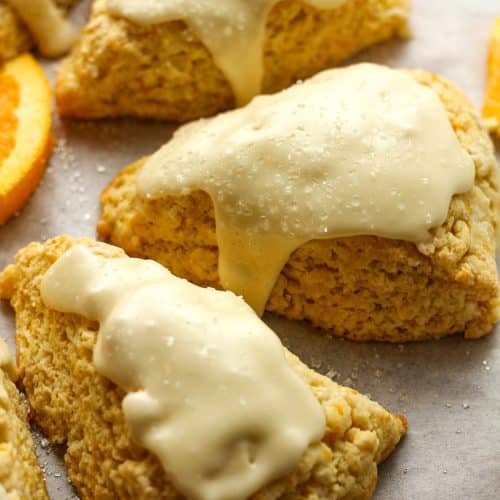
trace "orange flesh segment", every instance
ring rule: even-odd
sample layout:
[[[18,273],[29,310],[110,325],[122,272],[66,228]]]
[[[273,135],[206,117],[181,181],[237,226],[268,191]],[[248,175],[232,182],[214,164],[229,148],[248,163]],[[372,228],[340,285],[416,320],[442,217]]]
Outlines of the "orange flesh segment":
[[[49,84],[40,66],[30,55],[22,55],[0,68],[0,225],[4,222],[24,205],[40,180],[51,149],[51,92]]]
[[[19,102],[19,90],[16,81],[9,75],[0,73],[0,166],[4,159],[8,157],[15,144],[15,134],[17,127],[17,117],[15,112]]]
[[[488,64],[487,85],[486,96],[483,108],[483,116],[488,127],[491,131],[496,132],[500,137],[500,18],[497,18],[494,23],[492,35],[490,41],[488,60]]]

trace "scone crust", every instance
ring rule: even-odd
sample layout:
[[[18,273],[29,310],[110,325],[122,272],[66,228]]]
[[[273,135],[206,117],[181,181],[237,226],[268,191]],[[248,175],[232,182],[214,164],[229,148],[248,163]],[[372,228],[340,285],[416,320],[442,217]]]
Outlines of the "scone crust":
[[[34,243],[19,252],[15,263],[0,275],[0,296],[9,297],[16,311],[18,360],[23,374],[22,378],[35,419],[53,442],[67,442],[68,450],[65,458],[69,475],[81,498],[162,499],[182,499],[169,481],[156,457],[132,443],[120,408],[124,393],[112,383],[96,373],[92,361],[92,352],[96,340],[98,325],[77,315],[64,314],[46,308],[41,301],[39,289],[42,277],[52,263],[74,244],[85,244],[104,256],[111,258],[125,256],[120,249],[90,240],[58,237],[43,245]],[[376,483],[377,464],[390,453],[406,431],[406,419],[392,415],[379,405],[353,390],[340,386],[308,368],[291,353],[287,353],[289,363],[310,387],[325,411],[328,431],[322,442],[308,448],[296,471],[263,489],[253,496],[252,500],[290,499],[294,500],[317,499],[369,499]]]
[[[500,204],[498,171],[492,143],[468,100],[448,81],[419,69],[410,73],[418,82],[433,89],[444,104],[459,141],[474,161],[476,174],[474,187],[467,193],[455,196],[452,200],[447,219],[433,234],[431,242],[418,248],[413,243],[370,236],[310,241],[293,253],[278,279],[267,304],[266,309],[291,319],[306,320],[336,336],[357,340],[376,340],[398,342],[436,338],[463,331],[467,338],[477,338],[489,333],[499,314],[497,273],[495,259],[497,224]],[[142,160],[119,173],[101,195],[102,214],[96,231],[101,238],[123,248],[130,255],[155,259],[179,275],[201,285],[219,287],[217,268],[218,255],[212,202],[204,192],[195,192],[187,196],[171,197],[154,201],[141,199],[136,195],[135,180]]]
[[[0,366],[0,486],[6,491],[8,500],[48,500],[44,479],[36,458],[34,444],[29,428],[27,404],[22,399],[14,383],[11,379],[12,375]]]
[[[104,0],[95,0],[89,22],[69,57],[63,62],[57,76],[56,95],[58,111],[63,116],[81,118],[97,118],[127,115],[175,121],[183,121],[211,114],[234,107],[233,93],[227,81],[200,40],[184,22],[178,21],[149,26],[139,26],[125,19],[114,17],[107,13]],[[268,18],[267,35],[264,50],[264,70],[263,92],[267,93],[285,88],[297,80],[310,76],[320,70],[333,65],[366,47],[398,35],[406,35],[409,0],[348,0],[344,6],[331,10],[318,10],[299,0],[283,0],[273,8]]]

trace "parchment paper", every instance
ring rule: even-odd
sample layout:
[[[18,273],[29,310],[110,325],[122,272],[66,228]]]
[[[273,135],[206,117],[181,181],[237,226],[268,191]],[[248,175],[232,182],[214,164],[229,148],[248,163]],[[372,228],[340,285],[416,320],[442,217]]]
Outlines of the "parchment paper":
[[[487,500],[500,498],[500,389],[497,382],[500,372],[500,334],[494,334],[479,341],[464,341],[460,336],[440,341],[406,345],[360,344],[330,338],[306,325],[287,321],[268,315],[265,319],[291,349],[314,368],[341,382],[370,395],[392,411],[405,414],[410,422],[410,432],[389,460],[379,468],[379,482],[375,498],[381,500],[464,499]],[[55,128],[58,144],[40,188],[19,216],[0,229],[0,269],[9,263],[17,250],[33,240],[42,240],[62,233],[93,236],[98,213],[98,194],[120,168],[141,156],[152,152],[169,137],[173,128],[163,124],[129,120],[95,123],[61,122],[55,117]],[[483,96],[486,50],[493,17],[500,14],[500,0],[414,0],[414,10],[412,15],[413,39],[407,42],[392,42],[364,52],[355,61],[370,60],[400,67],[421,67],[442,74],[458,84],[479,109]],[[65,476],[61,458],[65,450],[52,448],[45,439],[37,435],[37,445],[51,497],[57,499],[73,498],[74,493]],[[0,305],[0,335],[7,338],[13,348],[14,318],[9,306]],[[73,15],[81,22],[88,7],[83,3]],[[43,62],[51,79],[57,62]]]

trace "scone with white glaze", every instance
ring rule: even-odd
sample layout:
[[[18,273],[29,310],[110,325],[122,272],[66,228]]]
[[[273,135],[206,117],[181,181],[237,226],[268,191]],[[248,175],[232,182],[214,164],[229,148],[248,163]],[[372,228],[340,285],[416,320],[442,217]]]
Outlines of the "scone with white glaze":
[[[2,0],[0,3],[0,63],[9,60],[30,49],[36,44],[37,37],[33,35],[30,28],[23,20],[22,12],[20,13],[16,8],[22,9],[25,8],[26,0]],[[55,5],[60,11],[61,20],[56,19],[57,25],[51,24],[56,30],[61,29],[66,33],[59,33],[56,31],[52,30],[49,37],[43,36],[41,51],[44,52],[44,41],[45,39],[48,51],[45,51],[45,55],[51,56],[62,55],[61,46],[56,47],[52,45],[61,35],[70,43],[73,39],[70,34],[71,40],[67,38],[69,33],[69,25],[61,22],[62,16],[77,0],[54,0],[53,5],[51,0],[31,0],[27,3],[35,4],[30,10],[35,9],[40,12],[46,11]],[[38,21],[43,20],[44,16],[37,15]],[[55,19],[51,18],[49,22],[53,23]],[[48,29],[46,25],[40,29]],[[37,2],[41,5],[36,6]]]
[[[44,479],[36,458],[33,440],[29,429],[27,404],[22,400],[14,382],[18,376],[18,372],[5,342],[0,338],[0,498],[7,500],[48,500]]]
[[[260,92],[269,93],[285,88],[299,79],[308,77],[321,70],[336,64],[357,52],[378,42],[406,35],[409,10],[409,0],[261,0],[250,2],[226,0],[216,2],[185,0],[178,2],[131,2],[127,0],[96,0],[93,4],[90,19],[74,49],[59,69],[56,86],[57,107],[61,116],[76,118],[100,118],[116,116],[135,116],[173,121],[184,121],[213,114],[233,107]]]
[[[127,258],[122,250],[89,239],[61,236],[44,244],[32,243],[18,253],[15,264],[6,268],[0,276],[0,295],[10,300],[16,312],[16,341],[23,382],[36,420],[52,441],[69,445],[65,457],[69,475],[81,498],[142,498],[146,499],[233,498],[202,493],[185,494],[205,481],[218,481],[221,475],[235,473],[236,485],[246,484],[247,476],[241,473],[237,461],[229,468],[226,455],[195,455],[192,462],[213,460],[211,472],[186,486],[176,468],[177,460],[197,444],[190,433],[168,432],[191,414],[187,407],[200,401],[213,401],[210,406],[191,423],[195,435],[212,450],[213,442],[220,443],[219,432],[233,432],[240,412],[236,408],[222,425],[216,421],[214,431],[212,417],[218,406],[228,404],[222,385],[214,384],[208,397],[201,392],[194,400],[189,377],[193,376],[198,390],[216,375],[232,365],[235,371],[227,381],[229,394],[244,372],[257,380],[276,368],[276,374],[263,384],[246,384],[236,402],[231,399],[228,403],[241,405],[266,428],[271,424],[278,435],[290,427],[290,415],[309,414],[314,429],[294,467],[265,484],[254,483],[256,490],[246,496],[253,499],[369,499],[375,487],[378,463],[388,456],[406,431],[406,419],[392,414],[356,391],[340,386],[308,368],[296,357],[287,351],[244,302],[228,292],[202,289],[175,277],[156,263]],[[147,366],[154,365],[170,348],[184,362],[179,365],[174,358],[160,370],[153,369],[155,378],[164,373],[165,392],[181,386],[185,399],[173,397],[166,424],[150,416],[158,407]],[[270,401],[268,409],[255,415],[254,404],[281,387],[282,369],[299,389],[300,412],[296,413],[293,405],[276,421],[275,404]],[[253,439],[241,442],[240,430],[223,443],[238,457],[240,451],[259,469],[266,454],[260,446],[270,440],[252,425],[249,429]],[[222,335],[229,324],[236,343],[248,335],[248,357],[225,358],[226,342],[216,343],[218,332]],[[139,444],[142,440],[154,447],[163,439],[176,441],[177,447],[165,449],[169,460],[163,461]],[[254,349],[261,349],[250,337],[261,333],[274,338],[256,358]],[[109,379],[133,378],[142,374],[142,381],[123,389]],[[261,363],[276,347],[280,353],[271,367]],[[104,321],[99,322],[70,311],[81,306],[87,308],[85,314]],[[276,399],[287,397],[291,386],[285,385]],[[293,431],[285,440],[294,442],[302,433]],[[214,315],[210,321],[200,320],[207,310]],[[204,346],[199,341],[205,337],[216,344]],[[273,458],[283,459],[278,449],[273,449]],[[166,321],[170,326],[168,331],[157,330]],[[199,361],[185,364],[186,355]],[[137,371],[137,360],[141,361],[144,372]],[[140,405],[141,411],[134,410],[134,398]],[[256,359],[263,372],[254,371]],[[182,347],[184,341],[191,344],[187,350]],[[183,466],[192,467],[190,459]]]
[[[467,338],[478,338],[490,332],[498,317],[498,287],[495,254],[500,201],[497,165],[491,140],[467,98],[448,81],[424,71],[391,70],[375,65],[360,65],[325,72],[278,95],[259,97],[245,108],[181,128],[165,146],[149,160],[141,160],[119,173],[101,195],[102,214],[97,229],[100,237],[124,248],[128,255],[155,259],[177,274],[201,285],[230,288],[253,302],[258,294],[258,307],[294,319],[305,319],[335,335],[355,340],[377,340],[399,342],[437,338],[460,332]],[[278,246],[272,237],[290,238]],[[273,227],[264,229],[271,219]]]

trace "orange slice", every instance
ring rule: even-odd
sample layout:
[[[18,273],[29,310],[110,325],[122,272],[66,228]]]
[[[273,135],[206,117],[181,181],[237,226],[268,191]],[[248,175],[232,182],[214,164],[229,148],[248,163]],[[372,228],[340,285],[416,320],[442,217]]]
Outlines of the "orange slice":
[[[494,132],[500,136],[500,18],[497,18],[494,23],[492,37],[491,35],[488,60],[487,87],[485,100],[483,108],[483,117],[487,126],[490,131]]]
[[[40,180],[52,146],[51,125],[51,90],[47,79],[38,63],[29,55],[22,55],[0,67],[0,225],[24,205]]]

